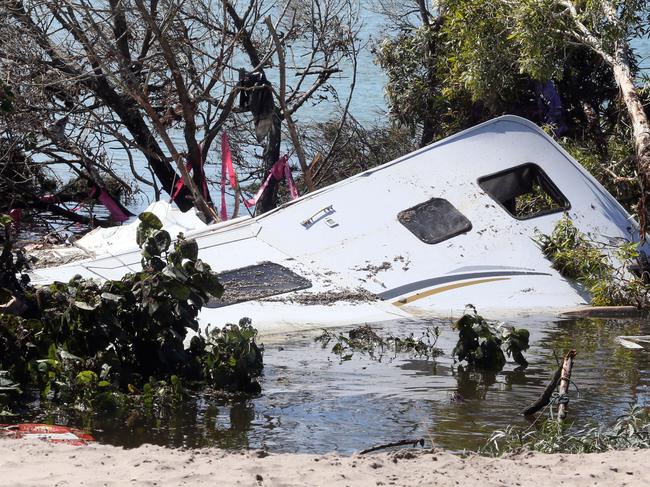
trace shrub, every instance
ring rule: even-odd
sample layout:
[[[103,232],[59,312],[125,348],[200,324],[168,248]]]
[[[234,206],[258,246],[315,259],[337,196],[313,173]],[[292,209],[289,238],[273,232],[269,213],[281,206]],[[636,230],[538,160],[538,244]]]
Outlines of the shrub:
[[[592,305],[596,306],[635,305],[643,307],[648,306],[648,287],[641,276],[634,275],[628,269],[638,265],[640,258],[635,242],[626,242],[613,248],[592,241],[575,227],[566,214],[556,225],[551,235],[537,234],[535,239],[546,257],[551,261],[553,266],[562,276],[576,281],[583,285],[592,297]],[[607,252],[620,262],[620,267],[616,268],[612,265]]]
[[[7,240],[0,261],[0,285],[4,294],[31,303],[29,309],[38,311],[37,315],[28,317],[5,313],[0,315],[0,371],[5,389],[10,381],[24,388],[38,388],[42,397],[54,401],[91,405],[96,396],[104,402],[109,393],[131,394],[154,389],[178,392],[180,382],[197,383],[230,390],[257,391],[259,387],[255,380],[262,368],[262,350],[255,344],[256,331],[248,320],[220,329],[215,327],[206,337],[200,333],[197,318],[199,312],[211,297],[221,297],[223,287],[209,265],[198,258],[198,244],[181,236],[172,246],[171,238],[155,215],[146,213],[140,216],[137,238],[142,249],[142,271],[125,275],[121,280],[101,282],[76,276],[67,283],[56,282],[45,288],[33,289],[23,278],[15,279],[18,259],[8,257],[12,252]],[[184,345],[189,331],[195,332],[188,349]]]
[[[512,357],[520,366],[526,367],[528,364],[522,352],[529,348],[529,330],[501,326],[497,328],[489,324],[482,316],[479,315],[471,304],[468,308],[470,312],[466,312],[452,327],[459,332],[459,338],[452,352],[454,359],[460,361],[466,361],[469,365],[482,369],[500,371],[504,366],[506,362],[505,354]]]
[[[494,432],[484,447],[479,451],[484,454],[495,456],[514,451],[529,450],[545,453],[590,453],[631,448],[650,448],[650,415],[647,409],[639,406],[634,406],[625,414],[619,417],[613,425],[606,427],[591,426],[573,431],[571,426],[562,425],[552,419],[548,419],[526,430],[522,430],[511,426],[505,429]]]

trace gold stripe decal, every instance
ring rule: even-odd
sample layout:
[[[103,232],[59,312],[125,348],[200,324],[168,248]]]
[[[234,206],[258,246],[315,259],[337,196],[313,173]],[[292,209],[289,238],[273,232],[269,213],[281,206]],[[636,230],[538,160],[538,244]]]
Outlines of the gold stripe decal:
[[[500,277],[502,278],[488,278],[451,284],[415,294],[398,300],[392,303],[396,306],[401,306],[426,297],[455,289],[479,284],[491,282],[508,280],[511,278]]]

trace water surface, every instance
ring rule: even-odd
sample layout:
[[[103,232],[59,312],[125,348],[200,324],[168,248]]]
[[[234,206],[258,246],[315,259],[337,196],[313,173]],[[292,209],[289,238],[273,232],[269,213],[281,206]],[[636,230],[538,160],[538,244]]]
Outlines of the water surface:
[[[94,418],[90,424],[94,435],[101,442],[132,447],[147,443],[179,447],[264,448],[275,452],[350,453],[375,445],[407,438],[423,438],[439,446],[456,451],[481,447],[493,431],[511,424],[527,427],[530,423],[518,412],[537,398],[556,366],[555,353],[560,357],[571,347],[578,351],[572,378],[577,388],[572,387],[568,421],[578,426],[594,421],[604,424],[611,422],[632,404],[647,404],[649,396],[649,356],[647,352],[623,349],[615,341],[615,336],[650,334],[650,322],[635,320],[567,320],[539,322],[530,318],[516,324],[530,329],[532,345],[526,356],[531,365],[523,371],[510,362],[500,373],[481,373],[454,363],[450,356],[456,338],[447,321],[388,323],[374,326],[379,333],[418,334],[428,326],[439,326],[442,332],[438,345],[446,354],[431,361],[387,353],[379,362],[359,353],[345,363],[314,340],[318,332],[295,333],[282,338],[267,339],[264,374],[261,379],[262,393],[259,397],[231,401],[199,397],[174,412],[168,412],[156,418]],[[78,418],[55,418],[79,426],[89,423]]]

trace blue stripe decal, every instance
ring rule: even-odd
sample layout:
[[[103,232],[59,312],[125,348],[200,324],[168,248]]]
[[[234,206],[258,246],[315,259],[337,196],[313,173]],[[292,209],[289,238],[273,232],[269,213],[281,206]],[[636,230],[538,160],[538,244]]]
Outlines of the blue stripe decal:
[[[488,277],[527,275],[539,275],[552,276],[548,273],[525,271],[494,271],[492,272],[468,273],[427,279],[406,284],[377,294],[382,300],[391,300],[397,297],[439,285],[457,281]]]

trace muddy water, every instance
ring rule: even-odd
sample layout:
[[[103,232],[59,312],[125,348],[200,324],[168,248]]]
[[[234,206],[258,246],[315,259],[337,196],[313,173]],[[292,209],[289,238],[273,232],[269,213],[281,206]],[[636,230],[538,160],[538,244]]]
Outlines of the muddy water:
[[[578,350],[573,379],[579,391],[572,389],[568,418],[578,426],[590,421],[611,422],[631,404],[646,404],[650,396],[650,355],[646,352],[623,349],[614,340],[617,335],[650,334],[650,323],[637,321],[570,320],[551,322],[538,322],[529,319],[517,324],[530,329],[532,347],[526,355],[531,365],[524,371],[517,371],[510,362],[500,374],[483,374],[467,370],[454,363],[450,356],[456,337],[445,321],[375,325],[378,332],[400,334],[413,332],[417,335],[427,326],[439,326],[442,332],[438,345],[446,354],[430,361],[388,354],[378,361],[360,354],[343,363],[313,339],[316,332],[290,335],[286,340],[266,339],[265,371],[261,381],[263,393],[259,397],[231,402],[200,397],[175,412],[153,419],[134,417],[125,419],[95,418],[91,425],[94,435],[102,442],[131,447],[144,443],[189,447],[215,446],[232,449],[261,447],[280,452],[352,452],[378,444],[409,438],[423,438],[445,448],[457,451],[481,447],[491,432],[510,424],[529,425],[518,412],[539,395],[555,366],[554,350],[560,357],[569,347]]]

